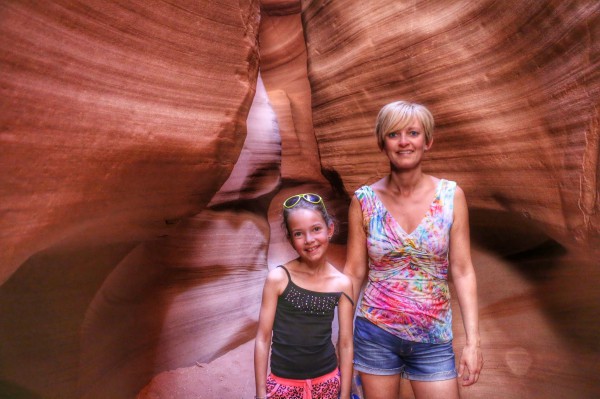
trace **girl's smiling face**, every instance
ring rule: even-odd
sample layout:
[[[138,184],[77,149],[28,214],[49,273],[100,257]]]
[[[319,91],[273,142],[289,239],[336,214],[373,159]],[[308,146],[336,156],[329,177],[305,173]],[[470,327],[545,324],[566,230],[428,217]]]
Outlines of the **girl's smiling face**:
[[[327,225],[323,217],[319,212],[309,209],[299,208],[294,210],[288,215],[287,225],[289,233],[289,238],[292,245],[302,259],[309,262],[316,262],[321,260],[325,257],[331,235],[333,234],[333,225]]]

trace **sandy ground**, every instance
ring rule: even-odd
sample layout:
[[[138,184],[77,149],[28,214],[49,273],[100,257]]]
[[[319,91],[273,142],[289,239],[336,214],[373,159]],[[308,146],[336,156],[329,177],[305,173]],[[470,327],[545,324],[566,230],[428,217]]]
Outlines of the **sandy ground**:
[[[246,399],[253,398],[255,394],[254,385],[253,356],[254,340],[244,344],[207,364],[198,364],[194,366],[164,372],[154,377],[152,381],[138,394],[137,399]]]
[[[155,377],[138,395],[136,399],[252,399],[255,394],[253,360],[254,340],[248,342],[207,364],[199,364],[192,367],[163,372]],[[408,384],[402,384],[401,397],[407,399],[415,398]]]

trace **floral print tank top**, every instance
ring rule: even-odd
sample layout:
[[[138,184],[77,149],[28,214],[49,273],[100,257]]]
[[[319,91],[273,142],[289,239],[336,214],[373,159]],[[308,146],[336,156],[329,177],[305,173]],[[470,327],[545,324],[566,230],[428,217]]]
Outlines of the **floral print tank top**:
[[[370,186],[362,186],[355,193],[362,209],[363,223],[367,238],[368,262],[369,268],[368,281],[364,291],[358,315],[364,317],[381,328],[405,340],[428,343],[442,343],[452,341],[452,316],[450,304],[450,296],[447,278],[449,263],[448,258],[450,231],[453,220],[454,197],[456,182],[440,179],[433,202],[421,222],[413,232],[406,233],[388,211]]]

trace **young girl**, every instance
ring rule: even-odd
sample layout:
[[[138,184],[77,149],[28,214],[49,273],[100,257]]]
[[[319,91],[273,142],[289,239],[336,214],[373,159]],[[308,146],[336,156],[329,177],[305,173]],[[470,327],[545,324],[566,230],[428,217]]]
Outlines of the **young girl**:
[[[353,348],[352,337],[353,302],[351,298],[352,288],[351,280],[326,261],[327,248],[334,231],[334,224],[320,195],[308,193],[295,195],[285,200],[283,204],[283,218],[289,241],[300,257],[269,271],[264,287],[254,354],[256,390],[256,399],[326,399],[350,399]],[[339,364],[331,337],[335,306],[338,306],[339,336]],[[269,350],[271,348],[271,373],[267,374]]]

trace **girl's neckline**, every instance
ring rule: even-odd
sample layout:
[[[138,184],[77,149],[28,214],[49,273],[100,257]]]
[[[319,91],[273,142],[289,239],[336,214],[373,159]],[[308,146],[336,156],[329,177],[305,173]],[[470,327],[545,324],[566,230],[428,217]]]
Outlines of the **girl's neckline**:
[[[427,220],[436,201],[440,195],[441,189],[444,179],[439,179],[436,188],[433,198],[429,204],[427,210],[416,226],[411,232],[407,232],[402,226],[396,219],[393,214],[389,211],[373,187],[367,185],[372,192],[377,201],[381,207],[389,217],[395,224],[400,230],[401,232],[407,236],[411,236],[419,230],[425,220]]]
[[[283,268],[286,273],[288,277],[288,284],[290,284],[296,288],[300,289],[300,290],[315,294],[332,295],[337,295],[341,293],[341,291],[337,292],[328,291],[322,292],[324,291],[318,291],[305,288],[295,283],[292,279],[291,273],[289,271],[284,265],[277,266]],[[287,286],[286,289],[287,291]]]

